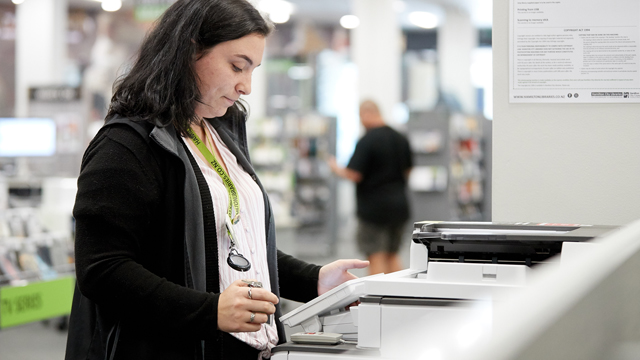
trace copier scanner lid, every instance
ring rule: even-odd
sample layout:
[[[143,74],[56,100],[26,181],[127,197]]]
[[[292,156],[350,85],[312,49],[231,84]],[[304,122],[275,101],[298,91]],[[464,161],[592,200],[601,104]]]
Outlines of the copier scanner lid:
[[[529,265],[545,261],[551,257],[561,252],[563,241],[578,242],[587,241],[616,229],[618,227],[610,226],[571,224],[527,223],[460,222],[435,222],[423,221],[414,223],[414,229],[412,237],[413,242],[427,246],[429,261],[485,262],[498,263],[525,263]]]

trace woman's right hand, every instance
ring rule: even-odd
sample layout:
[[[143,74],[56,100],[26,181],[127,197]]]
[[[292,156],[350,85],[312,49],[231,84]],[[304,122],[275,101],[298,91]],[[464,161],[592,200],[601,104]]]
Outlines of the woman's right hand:
[[[219,297],[218,308],[218,329],[227,332],[253,332],[257,331],[261,328],[261,324],[266,323],[271,315],[275,313],[275,306],[279,301],[276,295],[265,289],[257,287],[251,287],[248,283],[241,280],[237,280],[221,293]],[[252,318],[252,313],[255,314]]]

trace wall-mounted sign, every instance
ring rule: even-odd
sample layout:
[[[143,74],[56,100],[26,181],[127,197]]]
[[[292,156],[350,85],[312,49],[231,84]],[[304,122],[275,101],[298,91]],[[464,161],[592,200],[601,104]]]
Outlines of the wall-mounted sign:
[[[510,29],[509,50],[510,76],[509,95],[511,103],[640,103],[640,0],[610,0],[605,2],[593,0],[510,0]]]
[[[79,87],[55,86],[48,87],[39,87],[29,88],[29,101],[52,102],[68,102],[80,100],[81,96],[81,92]]]

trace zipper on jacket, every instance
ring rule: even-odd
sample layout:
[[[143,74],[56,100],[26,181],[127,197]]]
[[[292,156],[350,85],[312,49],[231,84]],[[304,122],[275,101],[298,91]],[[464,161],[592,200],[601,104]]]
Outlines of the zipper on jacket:
[[[118,320],[111,329],[107,337],[105,353],[105,360],[111,360],[115,359],[115,355],[119,338],[120,332],[120,321]],[[113,335],[113,340],[111,339]]]

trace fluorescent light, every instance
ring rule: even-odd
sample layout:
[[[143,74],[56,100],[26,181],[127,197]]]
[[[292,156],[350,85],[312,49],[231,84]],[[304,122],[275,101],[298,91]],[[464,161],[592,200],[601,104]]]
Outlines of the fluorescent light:
[[[122,1],[120,0],[103,0],[101,6],[103,10],[107,11],[112,12],[116,11],[120,9],[122,5]]]
[[[439,21],[437,16],[429,12],[416,11],[409,14],[409,21],[413,24],[419,27],[427,29],[432,29],[438,26]]]
[[[291,14],[293,13],[294,7],[292,3],[282,0],[261,0],[258,6],[260,10],[268,14],[271,20],[276,23],[283,23],[287,22],[290,18]]]
[[[284,12],[274,12],[269,14],[269,18],[275,23],[282,24],[282,23],[286,23],[290,18],[290,13]]]
[[[360,23],[360,21],[358,17],[354,15],[346,15],[340,18],[340,25],[345,28],[348,29],[353,29],[358,27]]]

